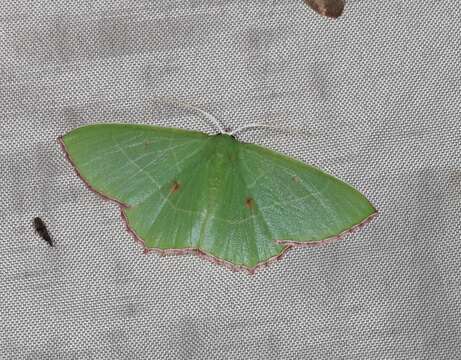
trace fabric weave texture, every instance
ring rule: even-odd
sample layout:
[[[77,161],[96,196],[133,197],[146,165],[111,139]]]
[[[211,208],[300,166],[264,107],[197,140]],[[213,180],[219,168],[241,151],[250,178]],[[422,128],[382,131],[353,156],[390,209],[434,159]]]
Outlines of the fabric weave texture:
[[[40,1],[6,0],[0,6],[0,217],[2,226],[0,246],[0,359],[432,359],[461,359],[461,31],[461,4],[458,0],[372,1],[348,0],[343,16],[335,21],[318,16],[300,0],[210,0]],[[87,189],[70,168],[56,138],[82,125],[106,122],[152,124],[211,132],[217,131],[200,113],[157,99],[174,99],[205,109],[231,129],[257,122],[283,128],[246,130],[238,135],[242,141],[257,143],[310,163],[353,185],[375,205],[380,215],[359,232],[331,245],[292,250],[280,261],[252,276],[234,272],[193,256],[174,257],[145,254],[124,228],[117,204],[105,201]],[[40,215],[57,245],[52,249],[33,232],[32,219]]]

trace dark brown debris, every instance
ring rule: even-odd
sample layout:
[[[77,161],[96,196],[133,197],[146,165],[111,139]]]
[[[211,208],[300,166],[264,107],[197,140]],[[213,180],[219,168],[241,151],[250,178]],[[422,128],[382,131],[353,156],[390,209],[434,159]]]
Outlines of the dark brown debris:
[[[33,220],[33,224],[34,228],[37,233],[43,239],[52,247],[54,246],[54,243],[43,220],[39,217],[35,217]]]
[[[342,15],[344,8],[345,4],[345,0],[304,0],[305,3],[320,15],[332,18],[337,18]]]

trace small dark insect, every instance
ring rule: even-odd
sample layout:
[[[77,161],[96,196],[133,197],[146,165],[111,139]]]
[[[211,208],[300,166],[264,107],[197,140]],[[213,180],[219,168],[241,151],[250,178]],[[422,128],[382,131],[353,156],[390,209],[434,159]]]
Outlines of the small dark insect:
[[[344,9],[345,4],[345,0],[305,0],[303,1],[315,11],[321,15],[333,18],[338,18],[342,13]]]
[[[40,236],[43,239],[50,245],[48,246],[54,246],[54,243],[51,237],[45,224],[41,218],[37,217],[36,216],[33,220],[33,224],[36,231]]]

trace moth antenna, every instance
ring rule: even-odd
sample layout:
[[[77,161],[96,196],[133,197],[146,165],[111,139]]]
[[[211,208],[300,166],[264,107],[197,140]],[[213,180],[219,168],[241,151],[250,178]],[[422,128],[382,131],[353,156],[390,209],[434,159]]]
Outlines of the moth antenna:
[[[305,130],[301,129],[295,129],[276,126],[266,124],[256,123],[250,123],[252,124],[245,125],[227,134],[232,136],[239,132],[243,131],[244,130],[256,128],[266,128],[289,132],[294,133],[304,132],[308,134],[307,135],[311,136],[312,134],[309,132]]]
[[[180,101],[176,99],[162,97],[157,99],[167,103],[179,105],[194,111],[198,112],[202,115],[208,120],[217,128],[220,133],[225,134],[229,134],[229,132],[224,129],[221,124],[217,119],[216,117],[206,111],[185,102]]]

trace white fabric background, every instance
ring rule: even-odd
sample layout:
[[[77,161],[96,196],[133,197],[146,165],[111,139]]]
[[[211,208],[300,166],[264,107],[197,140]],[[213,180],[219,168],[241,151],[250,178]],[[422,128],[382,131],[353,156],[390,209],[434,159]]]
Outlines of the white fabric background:
[[[34,1],[4,0],[0,5],[0,224],[0,359],[461,359],[461,146],[461,3],[457,0],[348,0],[344,16],[335,22],[316,15],[299,0],[123,0]],[[153,101],[158,96],[171,97],[199,106],[232,128],[257,121],[299,130],[293,133],[262,129],[242,133],[241,140],[262,144],[315,165],[354,185],[377,206],[381,215],[359,233],[326,247],[290,251],[282,261],[252,276],[233,272],[195,257],[147,257],[124,229],[117,206],[88,191],[70,168],[56,142],[57,136],[84,124],[104,122],[149,123],[214,132],[213,128],[200,116],[182,108]],[[32,217],[42,216],[58,246],[51,248],[32,231]]]

